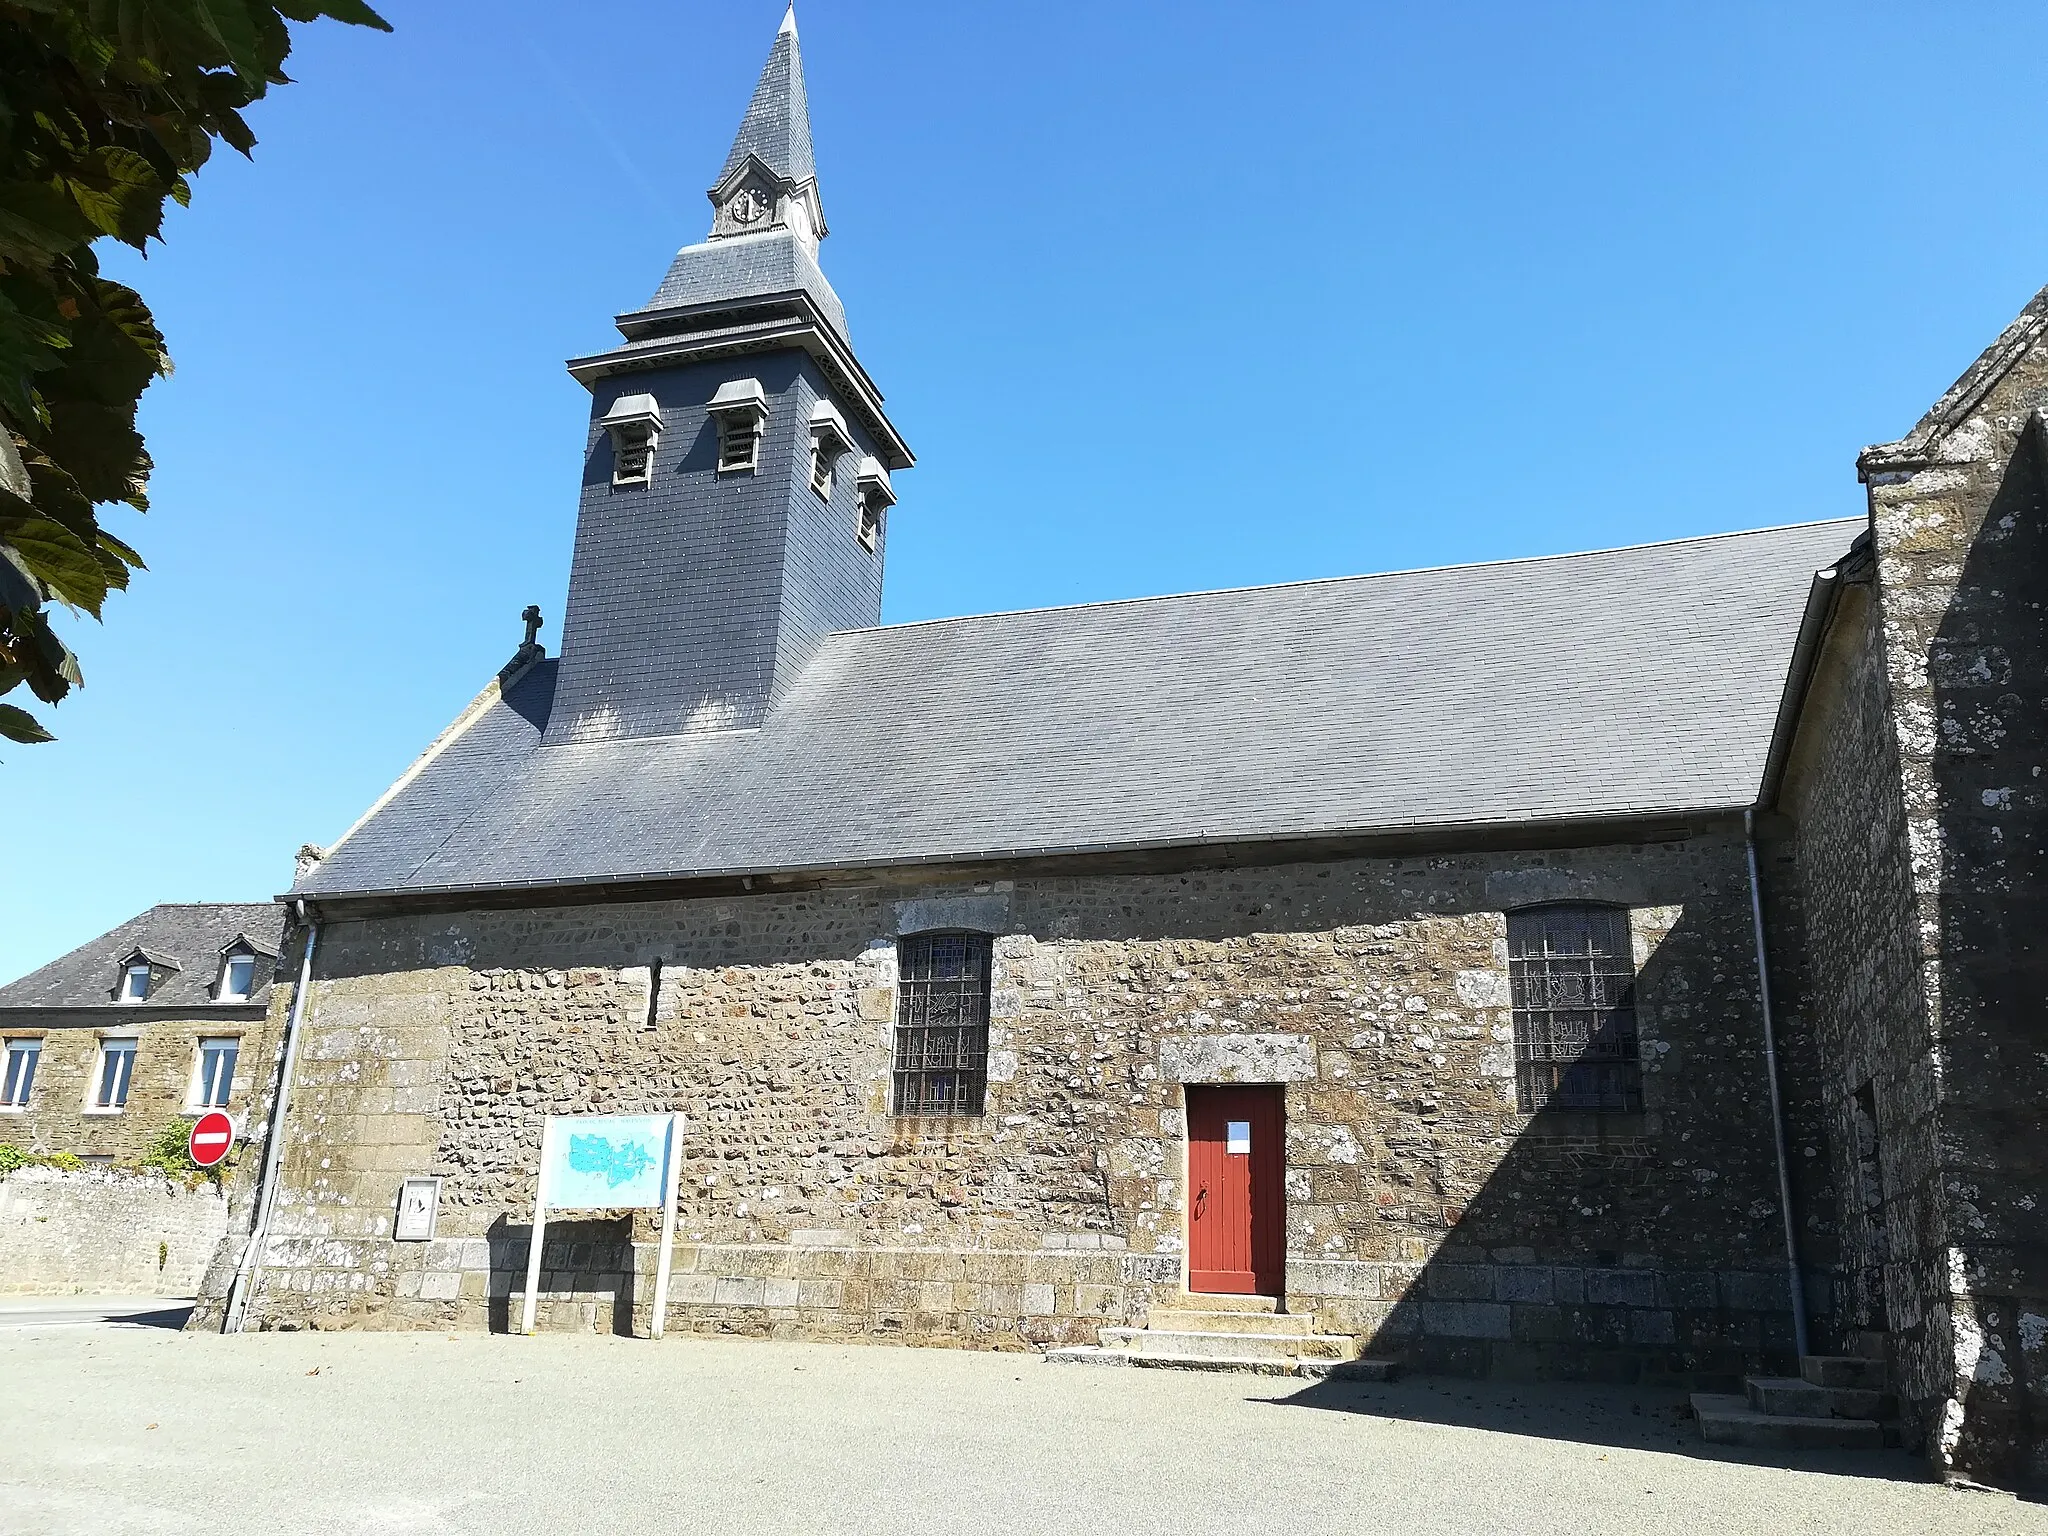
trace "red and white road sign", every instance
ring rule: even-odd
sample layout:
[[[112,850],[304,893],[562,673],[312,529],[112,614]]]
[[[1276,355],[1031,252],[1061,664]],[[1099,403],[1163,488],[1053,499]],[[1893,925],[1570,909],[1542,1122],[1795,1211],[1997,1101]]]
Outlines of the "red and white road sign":
[[[228,1115],[216,1110],[202,1115],[191,1127],[188,1140],[189,1153],[193,1161],[202,1167],[210,1167],[222,1161],[231,1149],[235,1134],[233,1122]]]

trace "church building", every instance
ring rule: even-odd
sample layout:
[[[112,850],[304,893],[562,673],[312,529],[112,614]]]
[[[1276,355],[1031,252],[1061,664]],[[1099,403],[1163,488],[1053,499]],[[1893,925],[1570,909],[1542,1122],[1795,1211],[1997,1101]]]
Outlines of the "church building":
[[[860,359],[819,251],[828,234],[794,19],[785,21],[710,197],[714,216],[606,348],[567,365],[592,399],[559,655],[528,642],[352,829],[302,860],[267,1037],[283,1042],[199,1320],[248,1327],[516,1327],[544,1116],[678,1111],[686,1118],[667,1330],[1028,1348],[1071,1362],[1249,1361],[1302,1375],[1388,1363],[1454,1373],[1664,1381],[1735,1392],[1745,1376],[1853,1394],[1803,1409],[1904,1437],[1949,1473],[2011,1483],[2048,1475],[2048,1217],[2045,859],[2048,292],[1905,439],[1862,455],[1870,516],[1572,555],[883,626],[890,509],[915,456]],[[648,1331],[659,1222],[644,1212],[550,1221],[542,1266],[543,1326]],[[393,1234],[406,1180],[437,1179],[431,1241]]]

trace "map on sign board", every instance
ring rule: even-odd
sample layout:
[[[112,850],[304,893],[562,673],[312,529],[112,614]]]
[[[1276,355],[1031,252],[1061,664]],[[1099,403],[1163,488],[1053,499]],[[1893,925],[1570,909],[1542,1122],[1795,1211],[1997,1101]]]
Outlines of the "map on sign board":
[[[670,1115],[549,1117],[543,1135],[543,1184],[546,1206],[557,1210],[655,1208],[664,1205]]]

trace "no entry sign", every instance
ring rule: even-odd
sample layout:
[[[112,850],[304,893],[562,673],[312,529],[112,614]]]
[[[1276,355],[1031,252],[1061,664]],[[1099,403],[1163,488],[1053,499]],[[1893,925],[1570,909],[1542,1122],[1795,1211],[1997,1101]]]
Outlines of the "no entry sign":
[[[189,1152],[193,1161],[202,1167],[210,1167],[224,1160],[232,1146],[234,1137],[233,1121],[226,1114],[216,1110],[202,1115],[191,1127],[188,1139]]]

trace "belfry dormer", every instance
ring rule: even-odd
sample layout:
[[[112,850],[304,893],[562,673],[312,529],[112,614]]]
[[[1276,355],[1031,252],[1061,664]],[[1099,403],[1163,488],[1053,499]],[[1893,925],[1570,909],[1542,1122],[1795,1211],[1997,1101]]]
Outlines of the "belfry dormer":
[[[622,344],[568,364],[592,396],[577,529],[548,744],[673,736],[756,727],[832,632],[879,623],[885,543],[878,488],[914,460],[851,347],[843,307],[817,262],[825,227],[793,10],[780,28],[721,172],[708,191],[715,210],[709,237],[678,252],[652,299],[615,318]]]

